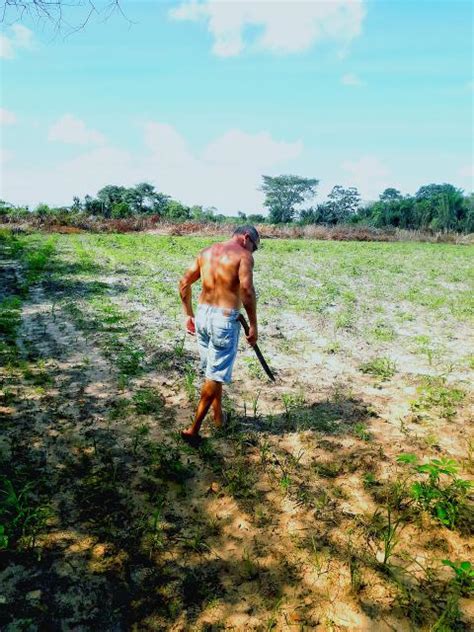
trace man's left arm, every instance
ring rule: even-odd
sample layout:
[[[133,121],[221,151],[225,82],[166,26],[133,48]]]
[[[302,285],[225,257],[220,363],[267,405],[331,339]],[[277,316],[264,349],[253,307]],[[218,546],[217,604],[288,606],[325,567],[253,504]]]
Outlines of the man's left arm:
[[[195,335],[195,329],[194,314],[192,304],[192,291],[191,287],[200,277],[200,257],[198,256],[192,265],[184,274],[179,283],[179,291],[185,315],[186,315],[186,331],[192,335]]]

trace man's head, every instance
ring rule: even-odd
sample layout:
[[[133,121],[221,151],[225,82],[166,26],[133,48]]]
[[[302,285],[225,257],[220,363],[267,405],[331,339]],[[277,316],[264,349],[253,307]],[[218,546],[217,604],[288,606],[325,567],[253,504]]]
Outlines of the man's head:
[[[260,236],[257,230],[254,226],[250,225],[243,225],[236,228],[233,233],[233,238],[237,237],[239,242],[243,247],[247,247],[248,244],[250,244],[252,253],[258,249],[260,242]]]

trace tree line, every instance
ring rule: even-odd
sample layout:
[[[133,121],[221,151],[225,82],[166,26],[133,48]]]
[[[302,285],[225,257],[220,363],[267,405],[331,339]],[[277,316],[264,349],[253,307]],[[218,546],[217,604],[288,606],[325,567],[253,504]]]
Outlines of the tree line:
[[[214,207],[188,206],[157,190],[152,184],[144,182],[130,188],[114,185],[108,185],[99,190],[95,197],[87,195],[82,200],[75,196],[70,206],[52,208],[45,204],[39,204],[32,212],[26,207],[17,207],[0,200],[0,216],[28,217],[31,213],[40,217],[80,214],[109,219],[123,219],[136,216],[153,215],[174,222],[190,221],[207,222],[240,222],[283,224],[297,223],[301,225],[316,224],[326,225],[347,224],[365,225],[378,228],[393,227],[411,230],[452,231],[468,233],[474,232],[474,194],[467,194],[450,184],[430,184],[420,187],[414,195],[404,195],[395,188],[386,188],[376,201],[363,204],[358,190],[354,187],[334,186],[324,202],[314,204],[319,180],[292,175],[267,176],[263,175],[260,189],[265,195],[264,206],[269,213],[248,214],[239,212],[237,217],[224,216]]]
[[[276,177],[264,176],[261,189],[265,194],[265,203],[270,223],[289,223],[334,225],[351,223],[368,225],[379,228],[388,227],[442,231],[474,232],[474,194],[465,195],[463,191],[450,184],[430,184],[420,187],[414,195],[404,195],[396,188],[387,188],[380,195],[378,200],[363,204],[358,190],[354,187],[334,186],[324,202],[302,208],[304,203],[314,199],[319,181],[315,179],[289,175],[282,175]]]

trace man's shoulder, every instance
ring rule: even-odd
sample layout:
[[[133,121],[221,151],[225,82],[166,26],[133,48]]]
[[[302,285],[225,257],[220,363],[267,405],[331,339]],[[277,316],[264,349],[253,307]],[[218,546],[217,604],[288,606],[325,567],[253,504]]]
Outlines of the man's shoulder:
[[[240,253],[239,254],[240,258],[240,262],[253,266],[254,262],[253,254],[244,248],[241,248],[242,252]]]

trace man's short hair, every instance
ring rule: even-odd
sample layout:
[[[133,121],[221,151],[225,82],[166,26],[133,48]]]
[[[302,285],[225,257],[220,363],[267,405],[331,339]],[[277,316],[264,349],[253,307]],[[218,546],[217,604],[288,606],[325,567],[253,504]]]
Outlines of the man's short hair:
[[[234,230],[233,235],[243,235],[248,234],[254,243],[258,244],[260,240],[260,236],[256,228],[252,225],[241,225]]]

